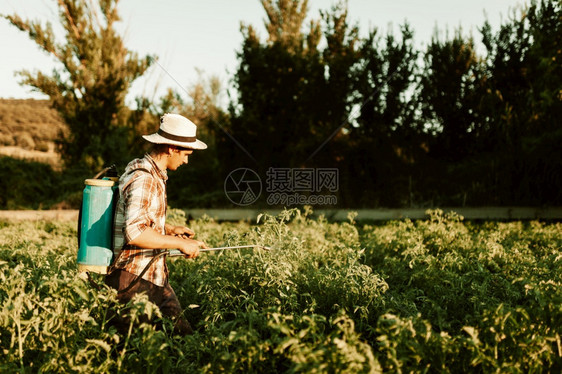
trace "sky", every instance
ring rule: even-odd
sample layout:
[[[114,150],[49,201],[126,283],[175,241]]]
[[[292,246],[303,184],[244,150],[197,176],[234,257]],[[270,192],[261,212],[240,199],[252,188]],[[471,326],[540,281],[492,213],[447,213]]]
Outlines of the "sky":
[[[141,56],[148,54],[158,56],[158,62],[141,78],[134,82],[127,99],[130,104],[135,96],[142,95],[155,100],[164,94],[168,88],[173,88],[187,98],[186,91],[188,87],[198,81],[198,68],[207,77],[213,75],[221,79],[225,89],[237,66],[236,54],[242,46],[241,22],[256,28],[263,41],[266,37],[264,22],[266,15],[259,0],[121,0],[118,7],[122,20],[118,25],[127,47]],[[463,34],[479,38],[478,29],[487,19],[495,30],[513,14],[521,9],[528,0],[348,0],[348,21],[357,24],[363,37],[375,27],[384,34],[389,31],[399,36],[399,26],[407,21],[413,30],[416,43],[421,49],[430,41],[436,30],[452,32],[460,27]],[[7,20],[0,18],[0,98],[28,98],[43,99],[47,96],[31,91],[29,87],[19,85],[15,72],[21,70],[39,71],[50,73],[56,65],[54,59],[43,52],[25,34],[9,24]],[[18,14],[23,18],[57,23],[56,0],[0,0],[0,14]],[[329,10],[336,1],[330,0],[309,0],[308,19],[319,19],[319,10]]]

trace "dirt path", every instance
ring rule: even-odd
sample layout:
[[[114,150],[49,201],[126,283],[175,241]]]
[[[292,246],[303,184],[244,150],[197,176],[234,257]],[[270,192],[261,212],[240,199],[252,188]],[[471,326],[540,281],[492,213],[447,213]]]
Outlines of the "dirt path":
[[[49,221],[53,220],[60,221],[78,221],[78,210],[7,210],[0,210],[0,220],[16,221],[27,220],[45,220]]]

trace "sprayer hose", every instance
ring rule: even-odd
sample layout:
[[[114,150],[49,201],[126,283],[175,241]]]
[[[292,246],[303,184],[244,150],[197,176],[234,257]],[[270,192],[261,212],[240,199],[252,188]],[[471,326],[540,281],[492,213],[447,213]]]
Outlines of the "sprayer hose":
[[[162,252],[155,255],[145,267],[139,275],[125,288],[121,290],[118,290],[118,293],[124,293],[128,291],[141,280],[143,276],[153,263],[159,258],[167,254],[168,254],[167,250],[166,252]]]

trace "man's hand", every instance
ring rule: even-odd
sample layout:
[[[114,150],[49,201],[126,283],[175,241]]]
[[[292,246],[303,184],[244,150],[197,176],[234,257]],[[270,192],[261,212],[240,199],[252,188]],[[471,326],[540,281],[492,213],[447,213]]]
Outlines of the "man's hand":
[[[195,258],[198,256],[200,248],[208,248],[206,244],[204,242],[192,239],[185,239],[183,240],[182,241],[182,245],[178,249],[183,253],[189,258]]]
[[[204,242],[197,240],[193,239],[195,235],[194,231],[184,226],[175,226],[166,224],[165,228],[167,234],[183,239],[181,244],[178,249],[183,253],[189,258],[195,258],[198,256],[200,248],[208,248]]]
[[[195,232],[188,228],[184,226],[175,226],[167,224],[166,224],[165,228],[168,235],[178,236],[183,238],[186,239],[190,239],[194,237],[195,236]]]

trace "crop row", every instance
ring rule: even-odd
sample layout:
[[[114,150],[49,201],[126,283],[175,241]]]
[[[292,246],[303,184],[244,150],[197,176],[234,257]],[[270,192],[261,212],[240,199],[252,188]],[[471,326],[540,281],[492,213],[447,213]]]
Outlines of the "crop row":
[[[207,217],[188,223],[209,246],[260,244],[271,246],[272,251],[240,250],[201,255],[195,260],[169,259],[171,282],[196,332],[185,339],[173,336],[167,320],[159,331],[149,324],[132,325],[127,335],[121,335],[107,322],[112,314],[126,312],[115,300],[115,292],[106,288],[97,290],[75,272],[76,232],[72,224],[53,222],[0,223],[0,371],[98,372],[135,371],[141,366],[148,372],[406,372],[558,372],[562,370],[562,344],[560,334],[562,323],[562,225],[558,223],[526,222],[465,223],[460,216],[434,211],[427,221],[395,221],[378,225],[359,225],[349,215],[349,222],[337,223],[308,218],[309,211],[289,210],[276,217],[263,215],[258,224],[238,223],[218,223]],[[158,320],[159,311],[140,295],[128,311],[135,321],[142,312]],[[172,210],[169,221],[186,222],[181,212]]]

